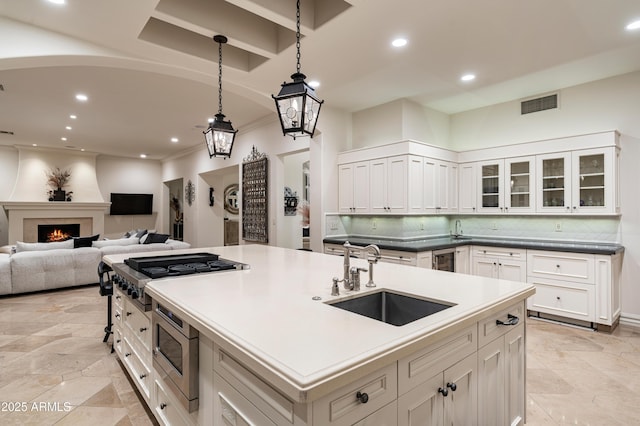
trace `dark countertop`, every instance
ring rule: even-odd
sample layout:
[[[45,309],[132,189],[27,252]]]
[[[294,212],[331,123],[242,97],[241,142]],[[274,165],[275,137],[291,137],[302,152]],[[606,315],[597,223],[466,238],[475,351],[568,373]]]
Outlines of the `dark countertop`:
[[[381,249],[415,252],[437,250],[466,245],[475,245],[543,250],[569,252],[611,255],[624,251],[624,247],[619,244],[610,243],[549,240],[521,239],[492,237],[478,237],[466,236],[458,238],[446,236],[438,237],[403,240],[398,239],[360,236],[340,236],[328,237],[323,240],[324,243],[341,244],[348,240],[351,244],[364,246],[370,244],[375,244]]]

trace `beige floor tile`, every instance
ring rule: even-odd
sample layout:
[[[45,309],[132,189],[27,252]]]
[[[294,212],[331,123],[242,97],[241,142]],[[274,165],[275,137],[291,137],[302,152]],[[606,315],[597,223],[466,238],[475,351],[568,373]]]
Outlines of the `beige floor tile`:
[[[109,426],[118,424],[123,418],[127,417],[127,410],[123,408],[89,407],[87,406],[81,406],[75,408],[66,416],[56,423],[56,426],[98,425],[103,426]]]
[[[0,401],[30,401],[45,392],[56,386],[62,382],[62,377],[55,375],[23,375],[13,380],[0,388]]]
[[[35,398],[34,401],[39,402],[52,402],[67,403],[75,406],[80,405],[92,397],[106,386],[110,384],[110,378],[90,377],[78,377],[70,380],[66,380]]]

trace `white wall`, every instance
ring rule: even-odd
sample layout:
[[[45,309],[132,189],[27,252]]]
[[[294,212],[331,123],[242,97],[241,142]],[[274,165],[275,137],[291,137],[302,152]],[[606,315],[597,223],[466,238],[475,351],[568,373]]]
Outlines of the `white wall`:
[[[303,152],[287,155],[283,157],[284,175],[284,182],[280,196],[276,201],[279,206],[277,209],[277,214],[282,217],[282,225],[278,240],[278,246],[296,249],[302,247],[302,216],[296,211],[296,216],[284,216],[284,187],[288,187],[297,194],[299,206],[303,201],[303,163],[309,160],[309,150]],[[312,186],[311,191],[314,191]]]
[[[0,200],[9,200],[15,184],[18,168],[18,150],[12,147],[0,146]],[[8,224],[6,212],[3,209],[0,213],[0,246],[8,245]]]
[[[96,176],[102,199],[109,202],[111,193],[153,193],[153,215],[131,215],[115,216],[105,215],[105,234],[101,237],[115,238],[132,229],[153,229],[163,233],[169,233],[163,224],[164,210],[162,203],[161,166],[160,161],[136,159],[99,155],[96,162]]]

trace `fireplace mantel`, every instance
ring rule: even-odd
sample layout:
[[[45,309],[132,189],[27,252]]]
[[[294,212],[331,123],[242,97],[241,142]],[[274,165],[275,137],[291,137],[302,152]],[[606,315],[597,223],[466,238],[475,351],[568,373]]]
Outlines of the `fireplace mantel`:
[[[104,234],[104,216],[111,202],[77,202],[71,201],[49,202],[3,201],[0,202],[7,213],[9,229],[8,234],[8,244],[14,244],[18,241],[35,242],[25,240],[37,239],[29,229],[25,234],[25,225],[32,226],[37,220],[50,221],[56,219],[81,219],[83,235]]]

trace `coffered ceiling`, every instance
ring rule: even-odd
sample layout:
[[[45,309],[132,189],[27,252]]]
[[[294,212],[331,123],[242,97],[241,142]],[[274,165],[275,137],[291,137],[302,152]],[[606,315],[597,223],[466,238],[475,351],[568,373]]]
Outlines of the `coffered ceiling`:
[[[55,5],[46,0],[0,0],[0,139],[0,144],[80,149],[113,155],[137,156],[142,153],[159,160],[202,143],[202,131],[218,108],[218,49],[211,37],[224,33],[230,41],[223,48],[223,111],[238,129],[263,118],[277,120],[271,97],[295,70],[295,0],[66,0],[66,5]],[[353,112],[404,97],[431,108],[451,114],[496,103],[525,98],[579,84],[640,69],[640,31],[625,31],[625,25],[640,18],[640,3],[636,0],[484,0],[301,0],[302,70],[309,79],[321,82],[317,91],[327,107]],[[391,41],[398,36],[409,40],[404,48],[392,48]],[[475,73],[476,79],[467,83],[459,80],[464,73]],[[88,102],[76,102],[75,95],[81,92],[89,96]]]

